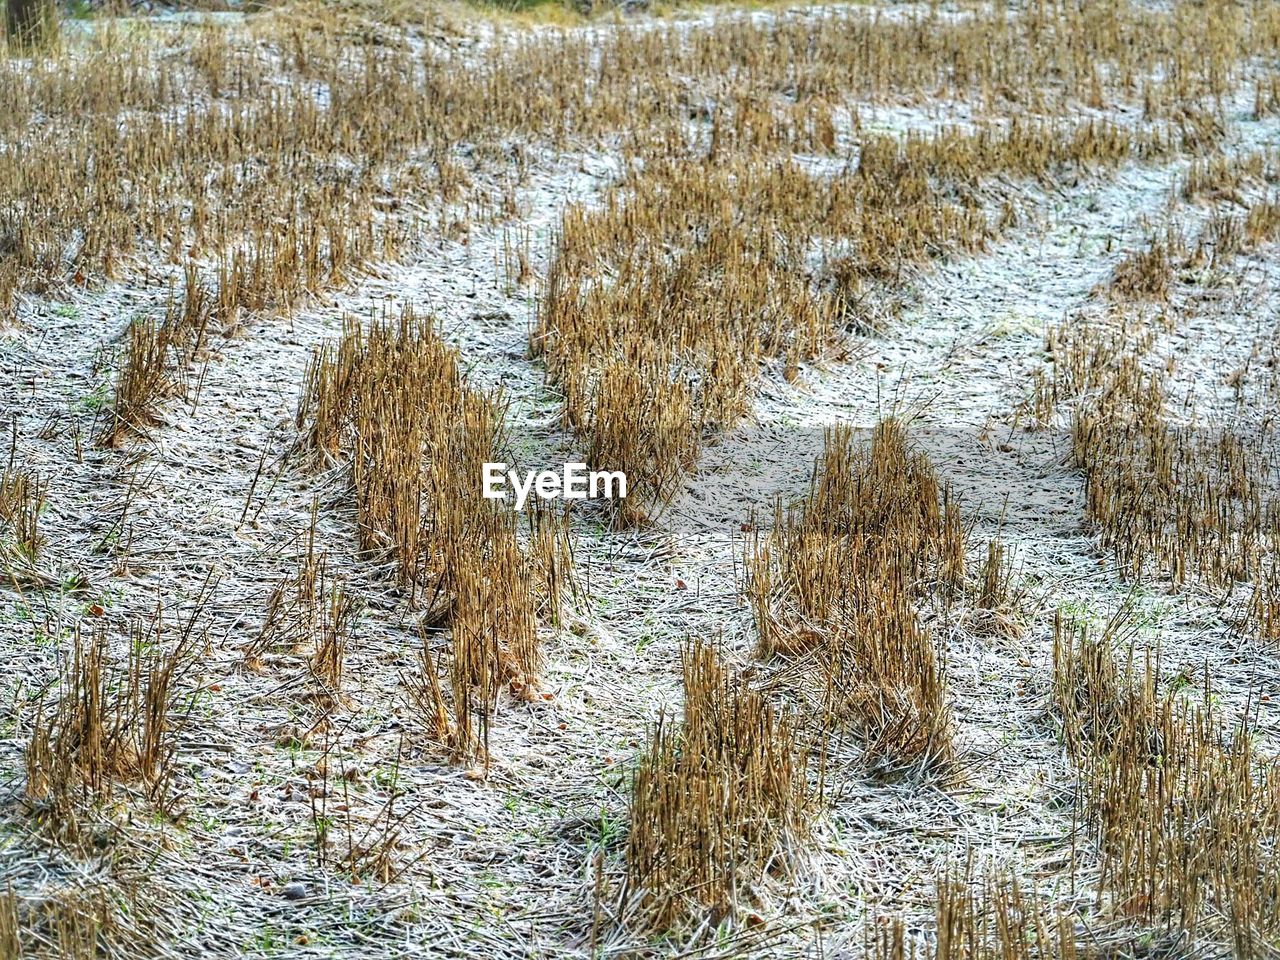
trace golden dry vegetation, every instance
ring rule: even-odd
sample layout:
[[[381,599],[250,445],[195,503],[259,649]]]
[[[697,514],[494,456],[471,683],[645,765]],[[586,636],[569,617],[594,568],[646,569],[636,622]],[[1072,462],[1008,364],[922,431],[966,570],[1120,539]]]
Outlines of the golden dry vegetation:
[[[76,11],[50,40],[8,38],[0,64],[0,380],[7,437],[0,488],[0,957],[855,956],[947,960],[1275,955],[1279,949],[1280,472],[1273,449],[1280,384],[1280,7],[1265,0],[1056,0],[525,10],[418,0],[282,1],[214,11]],[[628,475],[628,496],[599,502],[485,499],[485,463],[533,470],[572,461]]]

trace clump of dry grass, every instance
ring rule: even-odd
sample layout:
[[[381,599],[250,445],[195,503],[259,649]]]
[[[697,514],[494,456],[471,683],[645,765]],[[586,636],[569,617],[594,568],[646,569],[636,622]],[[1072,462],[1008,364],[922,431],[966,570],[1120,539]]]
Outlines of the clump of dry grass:
[[[44,958],[55,960],[94,960],[106,956],[148,957],[161,955],[172,940],[164,926],[164,891],[157,885],[130,872],[110,882],[91,874],[62,881],[46,876],[33,885],[19,880],[0,892],[0,959],[17,960]]]
[[[1175,271],[1186,254],[1179,237],[1171,231],[1164,237],[1151,237],[1144,248],[1132,252],[1118,263],[1107,285],[1107,293],[1114,298],[1125,300],[1146,300],[1163,303],[1168,301]]]
[[[1258,8],[1239,9],[1216,1],[1211,7],[1184,2],[1158,12],[1130,3],[970,11],[962,18],[941,18],[908,10],[892,19],[867,17],[857,10],[824,10],[820,16],[769,18],[766,23],[735,16],[705,27],[661,24],[620,30],[607,39],[569,36],[548,44],[526,43],[512,56],[514,70],[490,69],[493,124],[527,133],[550,133],[558,144],[620,126],[662,133],[649,139],[649,150],[686,142],[689,118],[704,119],[720,149],[824,153],[842,146],[834,115],[858,102],[962,100],[1002,117],[1068,115],[1085,103],[1096,110],[1145,104],[1148,119],[1178,119],[1187,112],[1208,107],[1244,80],[1244,59],[1276,49],[1275,16]],[[477,96],[455,80],[448,91],[468,106]],[[636,87],[636,76],[644,76],[650,86]],[[730,75],[733,85],[714,83]]]
[[[563,598],[573,590],[572,556],[564,517],[540,510],[534,512],[527,562],[510,540],[494,544],[499,553],[476,555],[462,545],[450,552],[450,565],[457,565],[459,580],[464,585],[451,612],[453,628],[447,662],[443,651],[433,657],[429,637],[423,632],[416,672],[401,676],[409,699],[430,738],[445,747],[457,761],[489,759],[489,723],[494,705],[505,686],[514,696],[533,698],[542,657],[536,634],[536,621],[560,623]],[[517,606],[528,597],[534,605],[532,621]],[[524,625],[514,632],[501,632],[505,624]],[[441,673],[447,678],[448,692],[441,683]]]
[[[1216,269],[1225,269],[1237,255],[1245,251],[1247,247],[1247,239],[1244,218],[1222,210],[1217,210],[1209,217],[1200,234],[1196,258],[1201,262],[1207,262]]]
[[[179,365],[184,367],[189,365],[205,351],[211,327],[219,318],[215,313],[213,298],[201,279],[196,265],[189,261],[184,267],[184,278],[181,296],[171,285],[164,322]]]
[[[0,477],[0,529],[12,542],[1,544],[0,549],[4,553],[15,551],[19,560],[27,564],[35,561],[44,542],[44,537],[39,528],[40,516],[45,506],[47,494],[47,482],[34,472],[17,466],[14,459],[16,448],[12,448],[9,461]]]
[[[465,388],[453,354],[436,335],[432,323],[407,309],[397,320],[378,320],[366,329],[350,320],[340,344],[318,348],[306,376],[296,419],[307,452],[331,459],[342,456],[350,465],[357,507],[359,546],[369,557],[393,560],[399,581],[415,599],[435,600],[440,595],[439,580],[444,575],[442,550],[475,521],[481,463],[493,459],[501,425],[498,401]]]
[[[574,573],[573,543],[566,514],[542,508],[541,502],[535,502],[530,518],[531,526],[528,545],[532,590],[536,603],[535,613],[540,622],[558,626],[563,624],[566,600],[576,595],[578,588]]]
[[[1101,859],[1100,893],[1110,898],[1118,914],[1152,924],[1166,925],[1223,941],[1240,957],[1265,957],[1280,927],[1280,864],[1275,839],[1280,820],[1280,768],[1274,758],[1258,753],[1248,721],[1229,732],[1215,716],[1207,681],[1201,705],[1160,690],[1158,660],[1147,659],[1141,671],[1116,665],[1113,648],[1126,640],[1123,611],[1111,620],[1099,634],[1060,616],[1055,622],[1054,703],[1069,751],[1080,772],[1082,813],[1094,833]]]
[[[108,418],[99,431],[98,444],[109,447],[119,446],[129,437],[143,434],[160,423],[159,411],[164,401],[187,393],[187,372],[206,347],[214,309],[208,292],[201,283],[196,267],[189,263],[185,269],[184,289],[181,295],[171,286],[163,320],[140,316],[130,323],[121,352]]]
[[[504,686],[519,697],[533,697],[542,660],[536,624],[539,610],[555,615],[569,570],[569,556],[553,524],[545,520],[533,537],[534,549],[528,552],[519,544],[515,514],[480,496],[483,463],[496,460],[502,440],[502,401],[465,385],[454,355],[437,336],[430,322],[406,310],[398,319],[376,321],[366,329],[350,322],[341,343],[319,348],[307,373],[297,419],[303,448],[323,462],[346,461],[350,467],[357,512],[359,545],[367,557],[392,560],[398,581],[413,604],[424,607],[423,624],[451,629],[453,653],[448,665],[456,729],[447,732],[432,720],[427,726],[459,756],[485,755],[488,711]],[[436,678],[425,678],[410,690],[428,718],[447,713]],[[433,658],[424,652],[423,669],[434,669]],[[555,597],[539,594],[538,584],[555,593]]]
[[[1128,381],[1117,381],[1111,394],[1080,406],[1075,413],[1072,433],[1075,461],[1085,473],[1086,519],[1115,557],[1123,573],[1136,578],[1155,571],[1178,585],[1197,580],[1212,587],[1229,588],[1232,584],[1255,579],[1262,570],[1262,559],[1276,543],[1275,500],[1264,481],[1266,455],[1257,442],[1226,430],[1218,432],[1170,425],[1164,420],[1165,390],[1160,373],[1153,371]]]
[[[1154,343],[1154,331],[1140,327],[1135,332],[1125,327],[1093,322],[1078,318],[1075,322],[1049,326],[1046,330],[1044,347],[1049,366],[1034,369],[1029,396],[1019,405],[1018,416],[1028,418],[1031,429],[1043,429],[1050,426],[1059,407],[1087,395],[1108,397],[1114,390],[1114,384],[1140,381],[1145,373],[1138,359]]]
[[[310,676],[319,685],[319,698],[326,703],[337,703],[341,697],[347,652],[351,641],[361,606],[357,597],[351,594],[340,584],[335,584],[328,591],[318,634],[315,636],[314,649],[309,661]]]
[[[597,211],[570,210],[565,216],[533,342],[534,352],[545,360],[549,377],[564,391],[566,421],[587,436],[589,461],[599,469],[625,470],[630,491],[617,520],[630,524],[661,511],[694,461],[705,432],[731,424],[746,410],[748,386],[765,356],[813,357],[830,337],[829,313],[796,260],[775,235],[773,207],[748,211],[766,200],[751,195],[770,181],[777,190],[806,191],[813,187],[799,171],[745,167],[708,179],[702,166],[664,165],[635,181],[628,197]],[[735,209],[735,197],[746,199],[743,210]],[[705,240],[696,239],[709,219]]]
[[[113,400],[108,412],[108,419],[100,431],[98,441],[101,446],[117,446],[130,435],[142,434],[159,423],[157,409],[163,401],[178,394],[180,386],[174,375],[170,359],[170,327],[147,318],[137,318],[130,323],[114,388]]]
[[[1243,204],[1243,193],[1250,185],[1275,181],[1280,174],[1276,152],[1272,151],[1252,151],[1236,155],[1217,153],[1193,160],[1181,186],[1181,196],[1186,200],[1228,201]]]
[[[1270,642],[1280,637],[1280,605],[1275,556],[1280,545],[1280,507],[1267,431],[1234,425],[1175,424],[1169,406],[1168,363],[1154,354],[1155,333],[1144,317],[1121,314],[1099,322],[1073,323],[1050,329],[1047,341],[1053,367],[1038,372],[1029,405],[1040,426],[1049,423],[1059,405],[1068,404],[1074,463],[1083,471],[1086,525],[1116,560],[1120,575],[1136,580],[1155,575],[1177,588],[1189,586],[1216,591],[1228,603],[1244,584],[1248,599],[1228,618],[1240,629]]]
[[[650,928],[665,930],[680,922],[719,924],[738,921],[738,911],[765,898],[770,884],[793,877],[801,868],[819,791],[809,780],[810,757],[800,735],[797,719],[774,705],[725,667],[712,647],[694,642],[683,653],[685,708],[681,722],[664,716],[655,724],[633,777],[626,857],[628,892],[639,919]]]
[[[192,60],[179,66],[145,43],[132,41],[108,27],[98,41],[38,62],[24,75],[7,68],[0,79],[13,111],[5,120],[6,135],[23,144],[23,162],[0,161],[0,190],[14,218],[7,222],[4,246],[15,267],[6,277],[23,289],[44,289],[67,280],[86,284],[96,275],[113,276],[145,256],[174,265],[195,257],[214,263],[219,319],[232,326],[239,310],[289,308],[310,292],[341,282],[363,262],[397,253],[399,228],[382,229],[376,207],[388,138],[366,137],[356,129],[365,103],[404,88],[403,63],[386,56],[368,69],[385,72],[371,93],[354,96],[354,86],[335,69],[332,110],[321,108],[309,84],[285,85],[286,93],[268,94],[261,57],[272,41],[230,31],[203,30]],[[37,116],[75,112],[76,124],[36,123]],[[77,181],[69,167],[96,171],[92,186]],[[184,101],[191,109],[171,109]]]
[[[1273,74],[1262,74],[1254,78],[1255,90],[1253,119],[1258,120],[1280,113],[1280,78]]]
[[[4,22],[3,49],[6,54],[40,56],[57,46],[59,37],[58,28],[58,9],[55,3],[44,0],[11,0],[6,5]]]
[[[309,651],[308,671],[317,688],[315,697],[322,705],[331,706],[340,701],[346,656],[360,609],[359,600],[331,573],[328,553],[316,550],[316,526],[319,509],[313,506],[311,523],[303,537],[304,548],[294,572],[277,583],[268,598],[266,614],[257,635],[244,647],[245,662],[248,669],[261,670],[265,665],[265,658],[274,652],[292,653],[304,649]]]
[[[1253,587],[1240,624],[1242,629],[1265,641],[1273,643],[1280,642],[1280,556],[1273,552]]]
[[[1207,262],[1216,268],[1225,269],[1236,255],[1252,251],[1280,235],[1280,212],[1273,195],[1262,195],[1262,189],[1280,182],[1280,158],[1273,149],[1228,156],[1217,153],[1193,162],[1183,186],[1183,196],[1187,199],[1206,198],[1220,203],[1213,211],[1201,231],[1196,251],[1190,260],[1199,263]],[[1245,208],[1242,216],[1231,211],[1237,208]]]
[[[448,748],[453,757],[463,758],[481,751],[485,745],[483,730],[478,730],[468,689],[462,681],[462,671],[447,672],[442,655],[433,659],[428,640],[424,635],[416,671],[402,675],[408,701],[431,740]],[[452,702],[458,704],[457,722],[451,721],[450,700],[445,696],[440,679],[442,672],[458,682],[451,690]],[[482,712],[481,717],[486,719],[488,714]]]
[[[883,920],[868,928],[864,944],[865,955],[876,960],[1069,960],[1108,955],[1103,947],[1084,943],[1071,913],[1055,906],[1032,890],[1026,892],[1016,878],[1005,871],[990,869],[978,875],[971,852],[962,869],[948,868],[939,875],[935,884],[931,936],[924,942],[911,938],[901,917]],[[1100,940],[1095,929],[1091,939]]]
[[[1002,637],[1010,639],[1020,636],[1026,628],[1028,599],[1026,590],[1020,581],[1018,569],[1003,540],[996,538],[988,542],[986,556],[978,573],[976,581],[971,587],[972,605],[963,615],[963,622],[967,629],[980,636]]]
[[[1230,429],[1170,423],[1166,364],[1152,354],[1154,335],[1149,326],[1120,317],[1118,323],[1075,323],[1052,329],[1047,340],[1054,367],[1039,377],[1032,402],[1046,421],[1061,403],[1069,403],[1073,459],[1084,475],[1086,524],[1114,556],[1123,575],[1133,578],[1156,574],[1178,586],[1195,583],[1229,592],[1236,583],[1255,582],[1266,572],[1265,560],[1280,542],[1280,511],[1272,489],[1270,459],[1262,437]]]
[[[450,654],[447,665],[449,696],[445,698],[426,642],[420,657],[422,678],[408,685],[409,696],[424,717],[428,733],[459,761],[475,759],[487,762],[490,756],[489,727],[493,709],[504,688],[517,698],[529,700],[535,696],[542,659],[527,560],[514,539],[490,542],[488,552],[476,552],[466,543],[449,552],[446,563],[458,585],[450,623]],[[452,722],[443,721],[452,706]]]
[[[695,407],[694,388],[687,382],[672,379],[667,372],[671,364],[658,355],[638,357],[636,362],[611,362],[600,370],[588,411],[580,414],[587,441],[587,462],[601,469],[622,471],[629,479],[628,497],[612,505],[618,526],[637,526],[657,516],[677,492],[686,472],[694,467],[703,436],[702,415]],[[640,354],[657,354],[648,348],[640,347]]]
[[[1273,197],[1251,205],[1245,217],[1243,228],[1247,247],[1252,248],[1264,243],[1274,242],[1280,235],[1280,201]]]
[[[26,756],[26,797],[55,837],[74,844],[80,836],[79,813],[112,802],[120,786],[138,789],[158,811],[169,812],[179,734],[187,722],[192,698],[183,692],[182,681],[201,640],[196,628],[196,614],[180,622],[177,640],[167,648],[163,641],[161,610],[151,620],[131,624],[125,662],[112,658],[107,627],[98,623],[88,638],[77,628],[69,661],[63,665],[52,702],[42,699],[36,704]]]
[[[11,885],[0,895],[0,957],[4,960],[17,960],[22,954],[22,939],[20,933],[20,919],[17,899]]]
[[[885,770],[944,766],[952,754],[952,721],[942,660],[915,607],[921,595],[952,592],[964,582],[964,537],[958,509],[924,454],[912,450],[901,424],[889,419],[877,426],[869,448],[857,450],[851,429],[839,428],[829,435],[808,496],[798,510],[777,513],[772,532],[757,539],[749,559],[748,589],[760,635],[760,655],[803,659],[817,676],[806,681],[821,690],[820,714],[826,727],[855,729],[861,736],[869,763]]]
[[[300,647],[319,634],[319,627],[327,591],[327,558],[322,554],[317,556],[315,545],[316,515],[313,511],[311,524],[305,536],[305,548],[295,571],[274,585],[268,598],[265,616],[256,635],[245,648],[245,663],[251,669],[262,669],[265,655],[277,650],[290,652]]]
[[[1153,725],[1154,687],[1156,663],[1148,661],[1142,678],[1135,678],[1133,664],[1129,664],[1127,678],[1115,660],[1115,647],[1132,649],[1136,633],[1121,611],[1112,616],[1099,632],[1065,616],[1059,610],[1054,619],[1054,647],[1053,704],[1062,725],[1062,734],[1069,753],[1074,757],[1084,757],[1097,745],[1116,743],[1123,732]],[[1140,683],[1143,693],[1134,695],[1135,683]]]

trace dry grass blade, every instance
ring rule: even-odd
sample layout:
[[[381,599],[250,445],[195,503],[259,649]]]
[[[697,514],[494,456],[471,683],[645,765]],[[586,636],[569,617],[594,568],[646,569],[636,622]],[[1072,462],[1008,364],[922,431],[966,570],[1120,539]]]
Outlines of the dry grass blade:
[[[22,954],[22,941],[20,931],[20,918],[17,898],[11,885],[7,885],[5,892],[0,895],[0,959],[5,960],[18,960]]]

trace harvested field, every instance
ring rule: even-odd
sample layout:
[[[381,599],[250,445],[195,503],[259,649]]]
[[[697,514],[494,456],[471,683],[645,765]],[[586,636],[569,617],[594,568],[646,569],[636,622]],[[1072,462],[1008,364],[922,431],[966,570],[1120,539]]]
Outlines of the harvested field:
[[[9,0],[0,85],[0,658],[0,957],[759,957],[978,958],[1271,957],[1280,954],[1280,426],[1280,6],[1264,0],[1112,0],[653,7],[293,0],[162,11]]]

